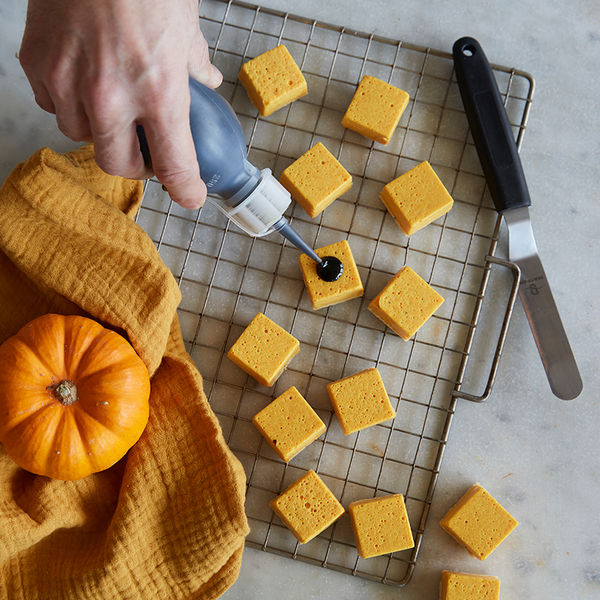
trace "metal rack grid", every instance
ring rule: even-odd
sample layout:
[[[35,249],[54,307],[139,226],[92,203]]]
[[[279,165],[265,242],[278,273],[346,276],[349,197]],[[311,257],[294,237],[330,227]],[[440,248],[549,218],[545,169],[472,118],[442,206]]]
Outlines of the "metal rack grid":
[[[314,248],[348,238],[365,287],[365,297],[315,312],[307,299],[298,263],[298,252],[275,233],[262,238],[249,238],[209,203],[199,211],[186,211],[171,202],[157,181],[149,181],[137,220],[155,242],[162,257],[178,281],[182,294],[179,316],[186,346],[203,376],[208,399],[219,418],[228,444],[243,464],[247,477],[247,514],[251,528],[246,545],[394,586],[407,584],[415,566],[485,292],[500,227],[469,133],[449,54],[239,2],[208,0],[200,1],[200,25],[212,51],[212,59],[225,75],[220,91],[236,110],[247,137],[250,161],[260,168],[270,167],[276,176],[317,141],[322,141],[354,177],[352,189],[314,220],[293,203],[287,215],[295,227]],[[300,545],[269,507],[269,501],[309,469],[315,469],[346,508],[354,500],[392,493],[404,494],[415,541],[415,549],[366,560],[359,558],[347,514],[308,544]],[[378,197],[383,185],[423,160],[429,160],[456,202],[449,214],[409,238],[402,234]],[[410,265],[445,297],[445,303],[412,340],[405,343],[367,310],[368,303],[404,264]],[[267,118],[260,118],[236,77],[242,63],[280,43],[285,43],[308,81],[308,95]],[[259,310],[300,339],[301,350],[273,388],[262,387],[225,357],[227,350]],[[327,432],[287,465],[280,460],[251,423],[253,415],[294,384],[327,424]],[[326,383],[374,365],[379,369],[398,416],[394,420],[348,436],[342,434],[326,393]],[[382,146],[341,127],[341,119],[359,81],[367,73],[408,91],[411,99],[390,145]],[[520,146],[532,100],[533,80],[525,72],[493,66]],[[511,303],[504,318],[507,326]]]

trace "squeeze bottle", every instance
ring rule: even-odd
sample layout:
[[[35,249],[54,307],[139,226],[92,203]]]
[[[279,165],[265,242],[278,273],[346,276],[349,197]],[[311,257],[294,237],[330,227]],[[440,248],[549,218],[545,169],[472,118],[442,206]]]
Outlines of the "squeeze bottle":
[[[239,227],[251,236],[263,236],[275,230],[320,265],[323,261],[292,227],[283,215],[292,200],[290,194],[273,175],[270,169],[259,170],[248,161],[245,137],[240,123],[230,104],[218,93],[190,77],[191,104],[190,109],[190,124],[201,175],[209,194],[208,199]],[[151,165],[151,157],[143,128],[138,126],[137,131],[143,156],[147,163]]]

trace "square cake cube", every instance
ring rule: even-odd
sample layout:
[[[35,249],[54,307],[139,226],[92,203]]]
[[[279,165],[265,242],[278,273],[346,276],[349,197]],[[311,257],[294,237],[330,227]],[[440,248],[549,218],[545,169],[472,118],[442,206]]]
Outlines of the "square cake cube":
[[[440,600],[499,600],[500,586],[500,582],[497,577],[484,575],[479,575],[449,571],[443,571],[440,588]]]
[[[368,75],[363,77],[342,120],[342,125],[368,138],[385,145],[389,143],[401,117],[409,102],[409,97],[408,93],[377,78]]]
[[[336,199],[349,190],[352,184],[352,177],[322,143],[320,141],[284,170],[280,179],[281,183],[308,214],[312,218],[316,217]]]
[[[230,349],[226,356],[260,383],[268,387],[272,386],[300,349],[299,341],[293,336],[262,313],[258,313]]]
[[[383,289],[370,303],[368,307],[370,311],[400,336],[404,340],[410,339],[418,330],[434,313],[444,301],[444,298],[408,266],[404,266],[386,285]]]
[[[313,309],[316,310],[343,302],[347,300],[362,296],[365,291],[347,239],[315,250],[318,257],[334,257],[340,260],[344,268],[342,274],[337,280],[330,282],[322,280],[317,273],[317,263],[305,254],[300,254],[299,261],[302,274]]]
[[[395,411],[392,406],[380,374],[377,368],[371,368],[328,384],[327,388],[333,407],[341,426],[343,433],[347,435],[374,425],[393,419],[396,415]]]
[[[400,551],[414,547],[414,542],[403,497],[400,493],[391,495],[353,502],[349,506],[350,517],[359,555],[364,559]]]
[[[280,45],[246,62],[242,67],[238,75],[252,102],[262,116],[267,116],[307,94],[307,83],[302,73],[289,52],[284,45]]]
[[[436,219],[449,212],[453,205],[453,199],[429,163],[425,161],[390,182],[383,188],[380,197],[387,209],[394,218],[402,231],[408,236],[421,229]]]
[[[287,463],[295,456],[326,431],[326,426],[309,404],[295,387],[291,387],[253,417],[253,423],[281,459]]]
[[[519,524],[480,484],[474,484],[440,522],[441,526],[460,544],[466,548],[471,555],[481,560],[485,560],[512,531]]]
[[[345,511],[343,507],[323,481],[314,471],[310,470],[287,488],[287,490],[269,503],[274,512],[278,515],[300,543],[306,543],[315,537],[336,521]]]

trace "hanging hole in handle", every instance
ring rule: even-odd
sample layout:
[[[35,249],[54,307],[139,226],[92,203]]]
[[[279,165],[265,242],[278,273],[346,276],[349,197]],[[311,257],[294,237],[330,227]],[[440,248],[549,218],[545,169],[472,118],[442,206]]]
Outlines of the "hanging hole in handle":
[[[453,397],[460,398],[474,402],[484,402],[490,396],[497,372],[516,298],[518,294],[521,273],[519,267],[513,263],[488,255],[485,260],[487,265],[495,264],[505,267],[511,271],[513,280],[508,300],[494,298],[495,288],[487,286],[479,305],[475,307],[474,318],[478,321],[474,323],[475,329],[475,341],[471,340],[461,367],[460,382],[452,393]],[[471,381],[465,381],[465,371],[482,371],[481,367],[490,363],[489,373],[483,394],[479,395],[464,392],[462,389],[465,384],[469,385]],[[487,303],[488,313],[494,311],[500,303],[505,302],[506,306],[495,348],[491,345],[489,336],[481,335],[481,331],[489,331],[488,324],[493,315],[484,314],[483,308]],[[468,370],[468,362],[474,360],[478,363],[474,369],[472,364]],[[507,287],[505,282],[499,281],[496,286]],[[489,354],[493,350],[491,360]],[[490,302],[493,298],[494,302]]]
[[[461,50],[463,55],[466,57],[471,57],[475,55],[475,51],[476,51],[475,47],[471,44],[466,44],[468,45],[463,46]]]

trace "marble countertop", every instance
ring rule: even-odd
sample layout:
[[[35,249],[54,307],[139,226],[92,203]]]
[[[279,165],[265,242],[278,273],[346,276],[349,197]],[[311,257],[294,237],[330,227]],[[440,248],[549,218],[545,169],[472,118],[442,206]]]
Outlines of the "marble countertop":
[[[600,598],[600,462],[597,439],[600,416],[597,393],[599,385],[600,315],[598,306],[600,250],[597,238],[600,221],[600,136],[598,116],[600,105],[600,6],[596,0],[495,1],[441,0],[306,0],[296,8],[281,0],[263,0],[262,5],[362,31],[449,52],[457,38],[467,35],[478,38],[491,62],[530,72],[537,84],[521,155],[532,198],[531,214],[538,248],[584,381],[584,392],[571,403],[553,397],[520,302],[516,304],[492,396],[483,405],[460,401],[453,424],[417,566],[410,584],[398,589],[247,548],[238,582],[222,597],[228,600],[285,598],[289,600],[324,598],[351,600],[436,599],[442,569],[494,575],[501,579],[501,599]],[[14,166],[44,145],[63,152],[76,146],[58,131],[53,117],[42,112],[33,101],[31,91],[16,58],[24,23],[25,0],[0,0],[0,181],[4,181]],[[485,563],[474,560],[439,527],[439,521],[467,487],[476,481],[487,487],[521,524]]]

